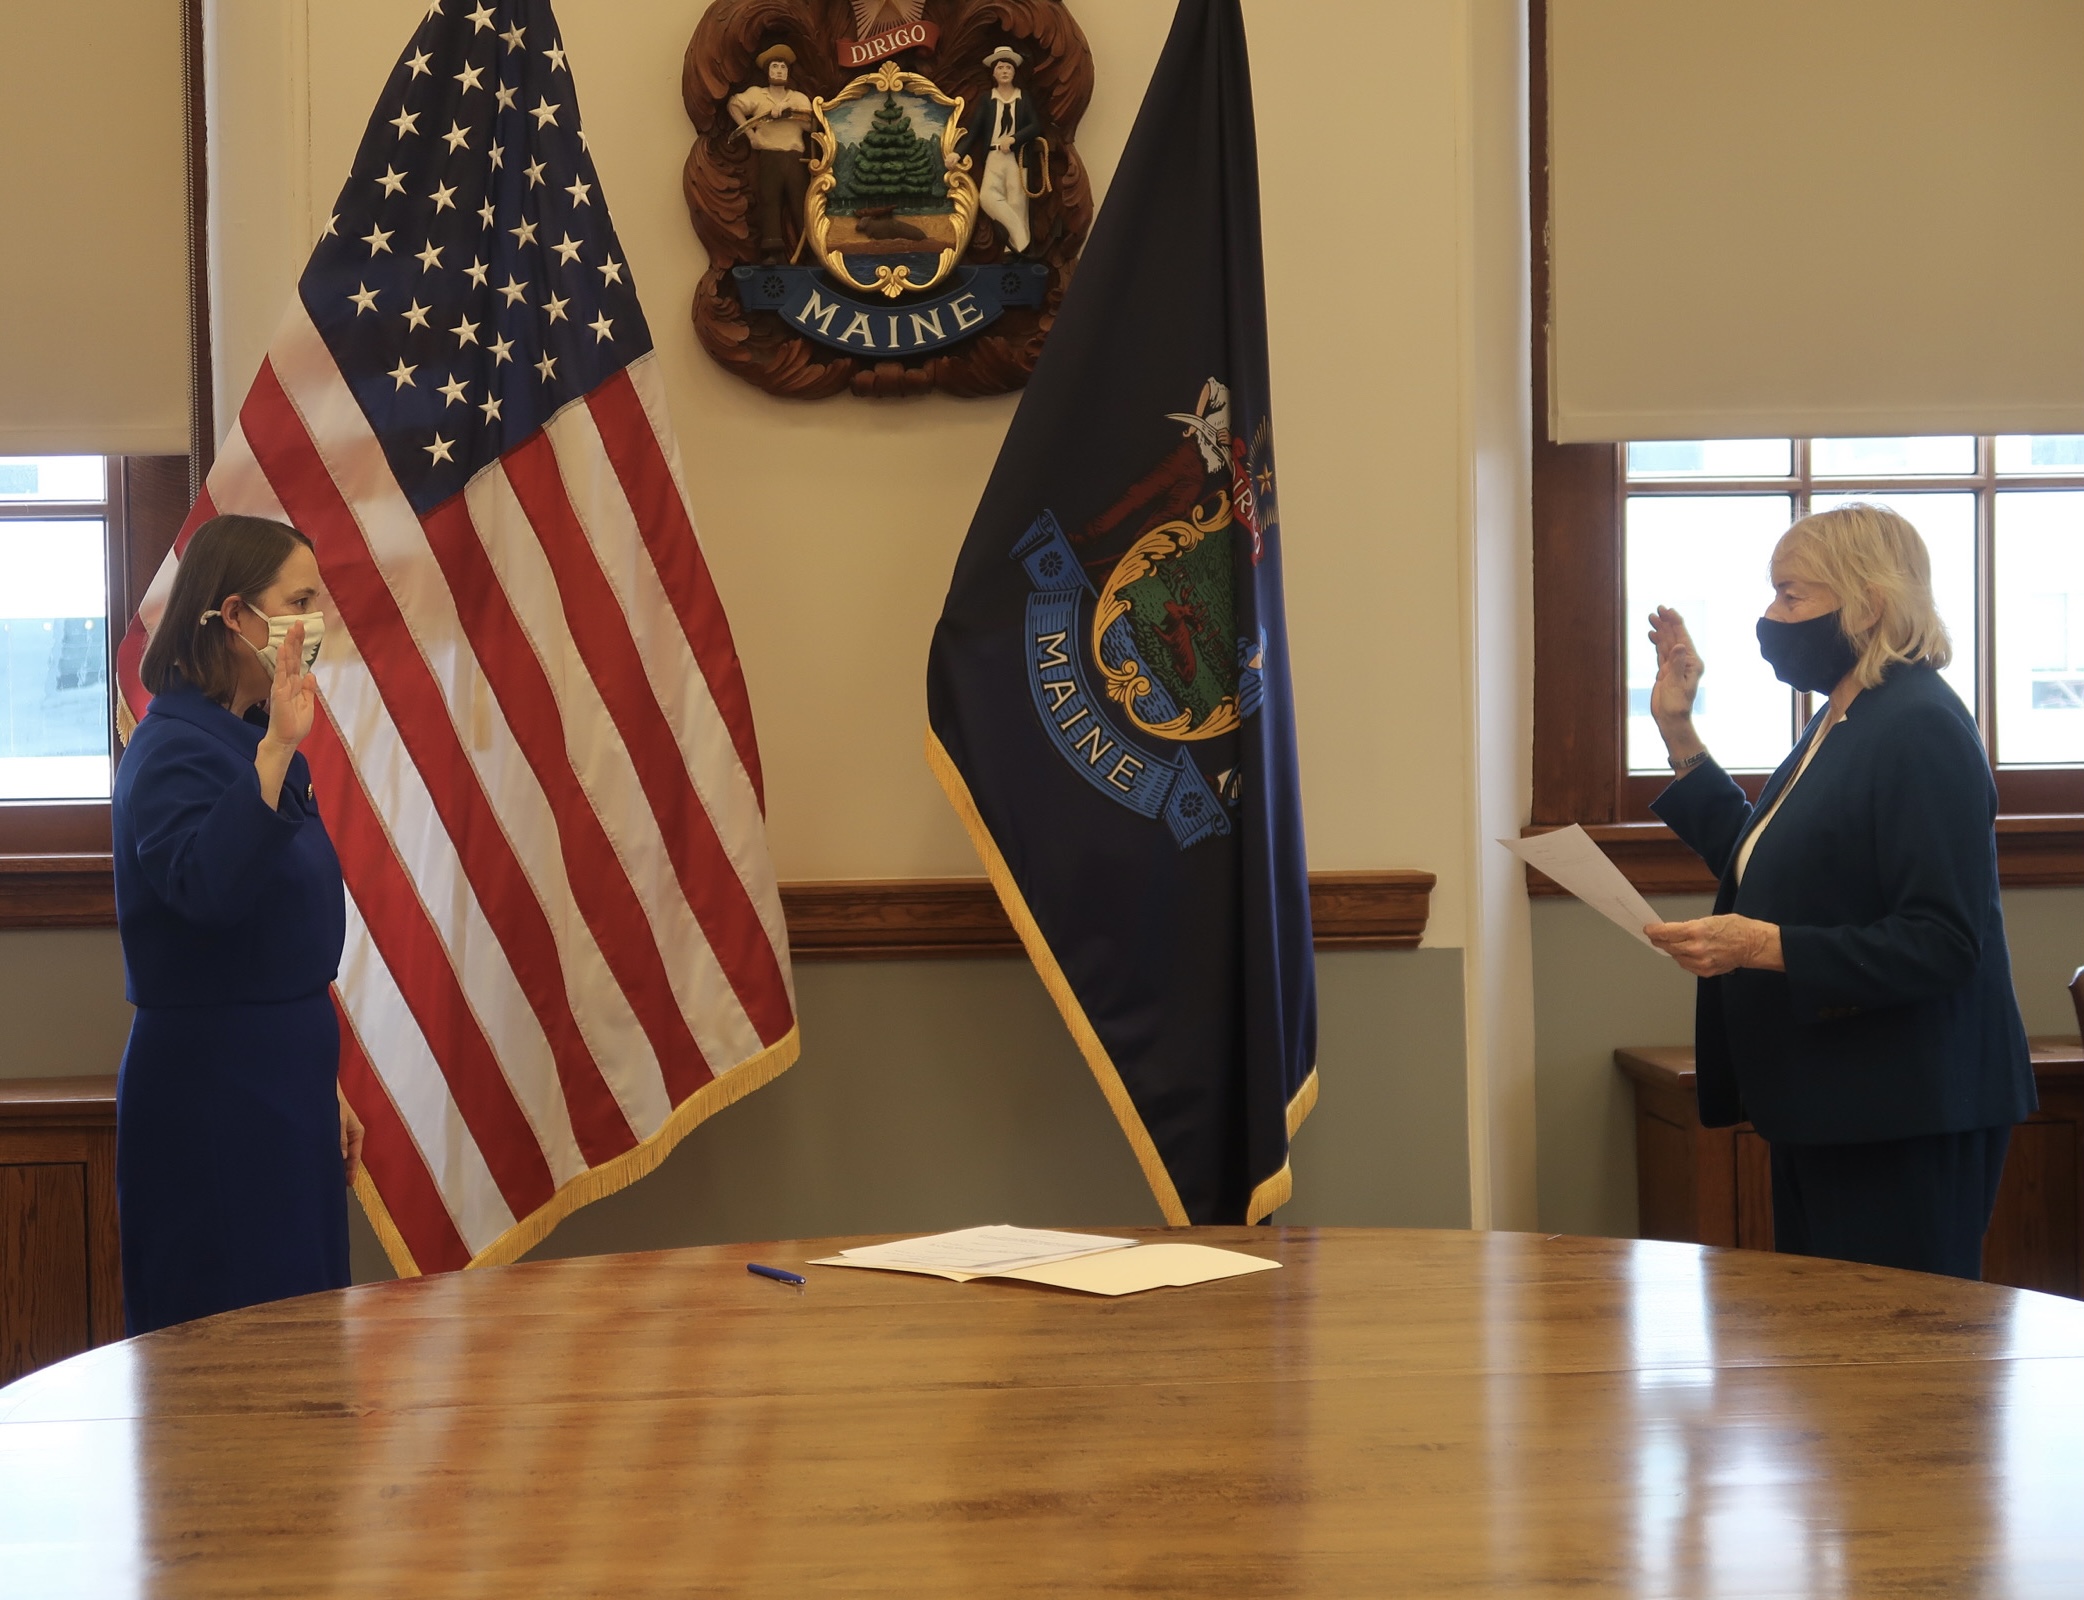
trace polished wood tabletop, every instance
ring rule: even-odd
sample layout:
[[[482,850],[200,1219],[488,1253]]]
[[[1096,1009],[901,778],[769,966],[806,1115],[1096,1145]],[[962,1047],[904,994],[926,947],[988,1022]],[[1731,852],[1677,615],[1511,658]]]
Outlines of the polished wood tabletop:
[[[0,1390],[0,1594],[117,1596],[1187,1595],[2084,1596],[2084,1303],[1967,1282],[1693,1245],[1494,1233],[1263,1229],[1197,1230],[1200,1239],[1280,1259],[1285,1270],[1109,1301],[1023,1284],[801,1267],[844,1239],[545,1262],[343,1291],[231,1314],[87,1353]],[[746,1274],[751,1259],[807,1271],[805,1291]]]

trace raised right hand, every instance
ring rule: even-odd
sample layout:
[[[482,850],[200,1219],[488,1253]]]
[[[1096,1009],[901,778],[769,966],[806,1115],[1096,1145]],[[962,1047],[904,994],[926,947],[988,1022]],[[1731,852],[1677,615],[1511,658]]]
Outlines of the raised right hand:
[[[1650,639],[1656,648],[1658,668],[1650,704],[1651,715],[1661,731],[1667,732],[1689,727],[1704,666],[1694,647],[1682,616],[1672,608],[1659,606],[1650,616]]]
[[[292,624],[277,654],[276,670],[270,691],[267,740],[293,750],[310,731],[315,719],[316,703],[315,689],[311,677],[303,671],[304,623],[297,622]]]

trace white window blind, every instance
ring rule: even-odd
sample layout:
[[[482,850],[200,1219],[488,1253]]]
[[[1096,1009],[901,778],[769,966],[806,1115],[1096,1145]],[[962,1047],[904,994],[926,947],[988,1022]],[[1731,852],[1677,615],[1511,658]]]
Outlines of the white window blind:
[[[64,0],[5,6],[5,39],[0,44],[0,238],[0,456],[187,453],[188,447],[188,301],[181,0]]]
[[[1550,0],[1551,434],[1558,442],[1830,435],[2084,432],[2084,3],[2050,0]]]

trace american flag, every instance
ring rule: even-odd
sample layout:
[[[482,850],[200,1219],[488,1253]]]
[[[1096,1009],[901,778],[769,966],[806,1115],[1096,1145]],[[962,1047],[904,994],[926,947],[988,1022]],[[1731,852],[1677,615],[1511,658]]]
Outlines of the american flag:
[[[349,932],[335,995],[342,1022],[342,1087],[368,1128],[362,1200],[401,1273],[513,1260],[573,1209],[647,1173],[690,1127],[786,1068],[798,1049],[787,938],[767,847],[754,725],[731,633],[697,539],[649,331],[588,150],[571,71],[548,0],[435,0],[385,86],[348,179],[203,491],[118,654],[125,712],[146,711],[137,666],[193,527],[220,511],[282,519],[312,537],[330,597],[318,724],[303,746],[347,883]]]

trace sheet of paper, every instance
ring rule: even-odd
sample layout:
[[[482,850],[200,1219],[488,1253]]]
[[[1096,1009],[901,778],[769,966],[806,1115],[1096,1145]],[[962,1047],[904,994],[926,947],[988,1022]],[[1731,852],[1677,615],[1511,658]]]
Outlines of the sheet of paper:
[[[1510,851],[1647,946],[1654,948],[1642,932],[1644,925],[1663,920],[1578,824],[1535,836],[1497,841]]]
[[[994,1225],[851,1249],[815,1264],[834,1264],[931,1273],[962,1282],[973,1277],[1134,1246],[1135,1240]]]
[[[996,1273],[987,1276],[1022,1280],[1106,1296],[1131,1294],[1166,1286],[1185,1286],[1279,1268],[1280,1262],[1238,1252],[1188,1243],[1153,1242],[1131,1250],[1112,1251]]]
[[[934,1276],[958,1283],[966,1283],[982,1276],[975,1273],[916,1266],[852,1261],[842,1255],[823,1258],[811,1258],[807,1264],[822,1266],[907,1273]]]

